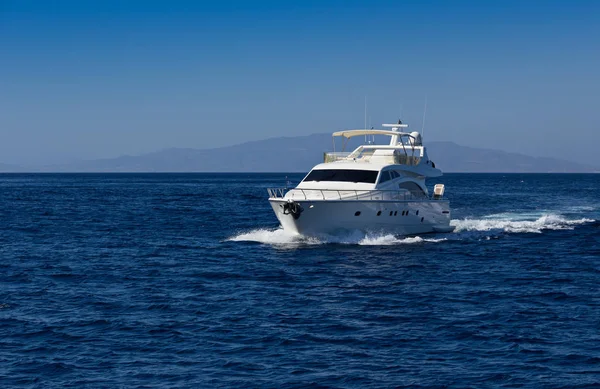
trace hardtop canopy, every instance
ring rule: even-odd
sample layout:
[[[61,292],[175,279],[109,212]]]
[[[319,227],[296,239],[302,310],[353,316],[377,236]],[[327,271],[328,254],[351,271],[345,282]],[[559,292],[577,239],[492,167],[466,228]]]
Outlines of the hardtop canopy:
[[[356,137],[354,136],[375,135],[398,136],[412,136],[411,133],[404,132],[400,132],[388,130],[363,129],[362,129],[357,129],[353,130],[346,130],[335,132],[331,135],[335,137],[341,136],[347,138]]]

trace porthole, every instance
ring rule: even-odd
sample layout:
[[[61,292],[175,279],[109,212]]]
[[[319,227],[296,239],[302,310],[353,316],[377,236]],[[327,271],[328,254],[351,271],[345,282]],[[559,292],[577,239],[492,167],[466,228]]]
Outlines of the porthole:
[[[395,211],[394,214],[394,216],[397,216],[397,211]]]
[[[419,210],[417,210],[416,213],[417,217],[419,214]]]
[[[421,220],[422,223],[424,221],[424,217],[422,217]]]
[[[390,211],[389,216],[393,216],[393,211]]]
[[[356,211],[358,212],[355,212],[355,216],[360,216],[361,212],[360,211]]]
[[[378,211],[377,214],[377,216],[380,216],[381,215],[381,211]]]

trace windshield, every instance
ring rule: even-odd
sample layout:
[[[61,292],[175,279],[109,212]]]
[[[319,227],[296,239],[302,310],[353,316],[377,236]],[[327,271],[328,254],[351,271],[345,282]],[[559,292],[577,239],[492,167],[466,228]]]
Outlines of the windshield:
[[[304,180],[304,182],[313,181],[317,182],[322,181],[330,181],[364,183],[375,183],[377,178],[378,171],[359,170],[335,170],[313,170]]]

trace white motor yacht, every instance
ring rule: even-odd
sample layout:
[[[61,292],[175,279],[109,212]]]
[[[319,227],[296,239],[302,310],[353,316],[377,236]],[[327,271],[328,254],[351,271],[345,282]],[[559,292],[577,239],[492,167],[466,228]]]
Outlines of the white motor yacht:
[[[444,184],[436,184],[431,196],[425,184],[427,178],[440,177],[442,173],[429,158],[421,136],[418,132],[403,132],[408,126],[399,120],[398,124],[383,124],[384,129],[369,129],[347,130],[333,133],[333,137],[343,137],[347,143],[349,138],[360,136],[370,137],[377,135],[390,136],[389,145],[363,144],[351,152],[325,152],[324,163],[316,165],[294,189],[278,188],[268,189],[270,203],[284,230],[308,236],[359,230],[365,233],[389,233],[397,235],[410,235],[437,232],[451,232],[449,200],[444,199]]]

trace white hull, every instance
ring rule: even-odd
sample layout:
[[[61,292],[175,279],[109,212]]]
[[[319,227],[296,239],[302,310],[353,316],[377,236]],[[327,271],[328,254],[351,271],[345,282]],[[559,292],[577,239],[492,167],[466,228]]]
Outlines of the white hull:
[[[304,209],[296,220],[292,214],[284,212],[284,204],[288,201],[280,198],[269,198],[270,203],[284,230],[305,236],[325,234],[334,234],[346,231],[357,231],[379,233],[390,233],[396,235],[409,235],[438,232],[451,232],[449,202],[444,200],[403,201],[312,200],[294,201]],[[355,216],[358,211],[360,215]]]

